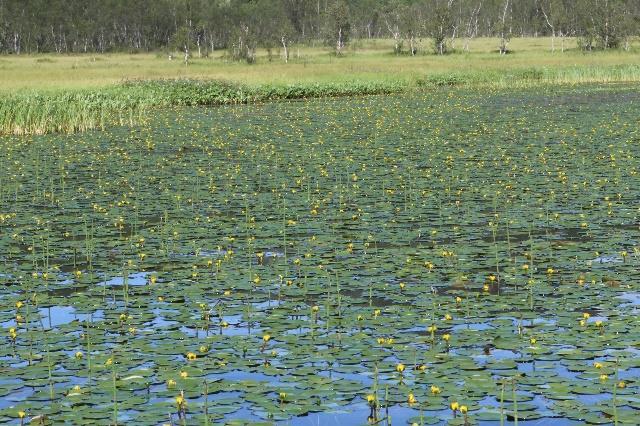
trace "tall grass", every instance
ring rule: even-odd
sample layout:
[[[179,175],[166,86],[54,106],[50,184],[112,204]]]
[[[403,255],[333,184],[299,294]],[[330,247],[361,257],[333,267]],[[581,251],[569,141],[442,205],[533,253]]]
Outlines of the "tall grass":
[[[96,91],[58,92],[42,94],[32,92],[13,94],[0,98],[0,133],[21,135],[26,134],[41,134],[55,132],[63,132],[68,133],[98,128],[102,128],[108,124],[134,124],[141,116],[142,111],[139,103],[120,95],[120,90]]]
[[[640,82],[640,65],[630,64],[626,65],[598,66],[578,66],[557,68],[545,67],[533,67],[505,70],[460,71],[432,74],[416,80],[417,86],[425,88],[429,87],[458,86],[474,88],[523,88],[544,85],[563,85],[597,83],[603,84],[610,83],[627,83]]]
[[[640,82],[640,64],[557,67],[533,67],[499,70],[494,69],[433,73],[411,80],[400,77],[396,79],[384,78],[379,81],[359,80],[335,82],[282,84],[265,84],[247,85],[218,81],[188,80],[136,80],[104,88],[65,90],[42,92],[27,91],[14,93],[0,98],[0,134],[41,134],[53,132],[64,132],[68,133],[103,127],[112,124],[134,124],[142,119],[149,109],[173,106],[244,104],[278,100],[399,93],[407,91],[434,90],[444,87],[485,88],[520,88],[545,85],[563,85],[593,83]]]
[[[131,81],[111,88],[39,93],[35,92],[25,92],[13,94],[0,98],[0,134],[42,134],[54,132],[70,133],[103,127],[110,124],[133,124],[139,121],[150,108],[177,106],[244,104],[278,100],[396,93],[407,89],[407,85],[401,82],[351,82],[331,84],[310,84],[246,86],[216,81],[184,80],[160,80],[156,81]]]

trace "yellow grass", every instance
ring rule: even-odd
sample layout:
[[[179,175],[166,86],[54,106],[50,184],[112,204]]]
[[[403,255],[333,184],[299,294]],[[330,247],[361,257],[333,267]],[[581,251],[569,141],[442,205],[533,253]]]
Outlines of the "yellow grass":
[[[320,82],[402,80],[408,81],[449,72],[477,74],[485,71],[499,71],[507,69],[548,68],[552,69],[600,67],[635,64],[640,64],[640,51],[633,47],[630,52],[617,51],[583,53],[576,48],[576,40],[565,39],[566,52],[560,52],[560,40],[556,39],[556,52],[551,53],[551,38],[513,38],[509,46],[513,54],[501,56],[496,53],[498,39],[473,39],[470,44],[470,53],[461,53],[463,42],[460,38],[454,42],[458,52],[441,57],[431,54],[430,40],[423,40],[422,53],[415,57],[392,55],[392,40],[377,40],[355,41],[348,49],[344,57],[335,58],[326,47],[294,46],[291,50],[291,61],[286,65],[278,51],[274,51],[270,62],[265,51],[260,51],[257,64],[251,65],[227,61],[222,51],[216,52],[208,58],[193,58],[189,66],[185,66],[178,53],[171,62],[166,54],[42,55],[0,56],[0,91],[5,93],[31,89],[39,91],[104,87],[130,79],[154,79],[177,78],[220,79],[252,85]]]

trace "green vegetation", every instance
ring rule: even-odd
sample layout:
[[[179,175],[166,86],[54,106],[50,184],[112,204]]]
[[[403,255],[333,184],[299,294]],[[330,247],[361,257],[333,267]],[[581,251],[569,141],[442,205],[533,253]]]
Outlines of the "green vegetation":
[[[325,49],[303,48],[299,58],[292,57],[288,63],[269,61],[267,51],[257,51],[254,65],[226,61],[222,57],[194,60],[187,66],[155,55],[53,56],[25,56],[0,59],[0,90],[6,93],[0,99],[0,133],[39,134],[51,132],[72,132],[104,127],[110,124],[131,124],[139,122],[152,110],[162,107],[186,105],[215,105],[264,102],[274,100],[378,94],[437,89],[441,87],[458,86],[473,88],[517,88],[545,85],[568,85],[590,83],[640,82],[640,68],[635,46],[629,53],[616,51],[585,53],[576,50],[552,53],[548,49],[549,39],[521,39],[511,41],[516,53],[500,56],[493,52],[499,41],[495,39],[476,39],[473,46],[474,53],[462,53],[443,56],[429,55],[408,56],[387,54],[393,40],[370,41],[340,58],[331,57]]]
[[[639,306],[640,230],[638,226],[640,93],[634,85],[521,89],[452,89],[384,95],[201,108],[160,108],[136,126],[110,126],[101,132],[0,137],[0,326],[4,344],[0,346],[0,423],[19,424],[172,425],[239,424],[365,424],[369,416],[380,425],[516,423],[635,424],[640,407]],[[120,94],[148,92],[159,103],[196,104],[223,96],[248,97],[225,85],[136,83]]]
[[[277,53],[286,62],[295,47],[321,44],[329,47],[335,55],[341,56],[352,43],[377,38],[393,37],[393,52],[414,55],[427,52],[442,55],[452,51],[456,42],[468,52],[470,42],[477,37],[499,37],[498,49],[503,55],[512,51],[511,41],[514,37],[551,36],[553,49],[564,50],[566,37],[578,37],[580,49],[585,51],[619,49],[628,49],[630,41],[640,34],[640,3],[634,0],[316,0],[111,0],[87,4],[85,0],[3,0],[0,4],[0,53],[27,54],[48,52],[65,53],[147,52],[156,51],[173,52],[177,61],[187,63],[223,50],[229,59],[254,63],[259,48]]]
[[[145,117],[144,112],[151,108],[176,106],[218,105],[256,103],[276,100],[383,94],[398,92],[404,90],[406,86],[400,83],[355,82],[330,84],[306,84],[282,86],[267,85],[254,87],[244,86],[212,81],[185,80],[130,82],[117,87],[101,90],[67,91],[43,94],[16,94],[0,99],[0,133],[27,134],[43,134],[53,132],[74,132],[97,128],[103,128],[108,124],[135,124]]]

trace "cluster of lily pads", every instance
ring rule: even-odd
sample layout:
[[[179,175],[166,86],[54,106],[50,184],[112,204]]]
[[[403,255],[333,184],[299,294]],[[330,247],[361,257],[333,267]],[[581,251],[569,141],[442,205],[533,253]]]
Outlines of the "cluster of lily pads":
[[[559,424],[633,424],[640,409],[640,343],[638,278],[640,185],[638,140],[640,93],[629,87],[573,88],[530,91],[454,91],[162,111],[139,127],[117,127],[79,134],[0,138],[0,322],[4,344],[0,349],[0,422],[14,424],[351,424],[502,424],[536,422]]]

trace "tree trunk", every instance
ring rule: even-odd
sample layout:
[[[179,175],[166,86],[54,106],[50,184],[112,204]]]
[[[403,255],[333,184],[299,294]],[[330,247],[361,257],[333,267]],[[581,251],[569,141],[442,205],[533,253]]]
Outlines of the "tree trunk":
[[[507,11],[508,9],[510,0],[506,0],[503,12],[502,19],[501,31],[500,54],[502,54],[503,55],[507,53],[507,43],[505,31],[505,27]]]
[[[289,57],[289,53],[287,44],[286,39],[284,36],[282,36],[281,41],[282,44],[284,49],[284,55],[285,63],[288,63]]]
[[[14,35],[14,51],[18,56],[20,53],[20,37],[19,33],[15,32]]]

